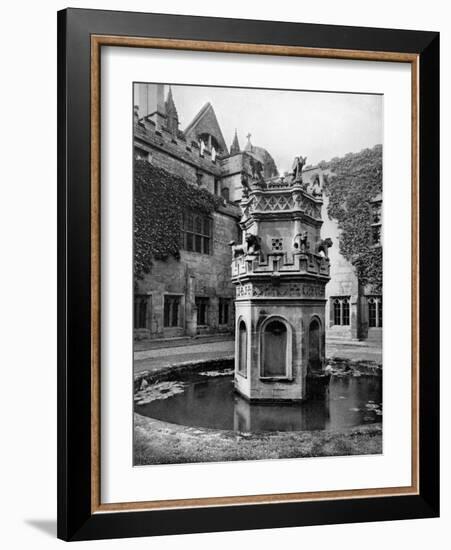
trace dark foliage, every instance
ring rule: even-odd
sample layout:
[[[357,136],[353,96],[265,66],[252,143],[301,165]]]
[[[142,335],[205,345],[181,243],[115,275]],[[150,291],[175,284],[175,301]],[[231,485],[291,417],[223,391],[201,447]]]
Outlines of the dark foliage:
[[[135,281],[142,278],[144,274],[149,273],[153,259],[164,260],[171,256],[179,258],[180,252],[182,215],[185,210],[192,210],[209,214],[222,203],[222,199],[213,195],[203,188],[197,188],[187,183],[183,178],[176,176],[141,159],[136,159],[134,166],[134,273]]]

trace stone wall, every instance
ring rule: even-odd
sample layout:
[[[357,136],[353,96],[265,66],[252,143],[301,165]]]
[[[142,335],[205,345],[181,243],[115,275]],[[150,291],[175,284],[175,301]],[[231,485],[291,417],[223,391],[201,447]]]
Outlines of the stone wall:
[[[239,202],[242,197],[241,174],[244,164],[244,153],[238,153],[221,161],[221,168],[222,172],[221,183],[221,187],[227,187],[229,190],[229,200],[232,202]]]
[[[326,287],[326,319],[327,335],[332,338],[355,339],[363,340],[367,339],[382,342],[382,328],[368,328],[368,297],[376,294],[370,286],[362,287],[359,283],[355,269],[352,264],[341,255],[339,246],[340,232],[336,221],[328,217],[327,210],[329,200],[327,196],[323,196],[322,216],[324,221],[321,231],[322,238],[331,237],[334,244],[329,250],[331,280]],[[350,305],[350,325],[334,325],[333,304],[334,297],[345,297],[349,297]]]
[[[175,138],[166,130],[158,131],[151,120],[134,125],[134,134],[135,148],[151,153],[149,159],[153,164],[179,176],[184,177],[187,182],[198,185],[199,181],[197,174],[201,174],[201,185],[207,188],[210,192],[214,194],[214,181],[221,176],[220,160],[217,158],[213,160],[209,151],[205,149],[202,154],[196,141],[188,143],[183,137]]]
[[[180,260],[171,257],[164,261],[154,260],[151,272],[140,281],[136,290],[137,294],[148,296],[147,328],[135,330],[135,336],[152,338],[173,337],[216,332],[233,331],[234,323],[234,289],[230,281],[231,252],[229,245],[230,241],[238,239],[238,221],[240,217],[239,207],[225,203],[212,216],[211,254],[203,254],[184,250],[180,250]],[[135,124],[134,130],[135,151],[156,166],[185,179],[189,184],[207,189],[211,193],[220,195],[223,187],[229,185],[228,179],[222,184],[222,180],[231,169],[239,168],[240,154],[228,165],[228,159],[213,158],[208,150],[204,150],[202,154],[197,143],[186,139],[183,135],[175,137],[164,129],[158,129],[152,120],[146,119]],[[166,295],[178,296],[180,301],[177,327],[164,327],[164,304]],[[197,326],[196,298],[208,298],[207,323],[201,327]],[[230,300],[228,322],[219,325],[219,303],[221,298]],[[232,174],[229,178],[240,178],[239,174]],[[231,191],[234,187],[236,182],[230,182]]]
[[[215,212],[212,217],[213,221],[212,236],[212,254],[203,254],[181,250],[180,260],[171,257],[164,261],[154,261],[151,271],[139,284],[138,293],[151,296],[149,303],[150,310],[147,334],[140,334],[152,338],[172,337],[202,333],[208,333],[233,331],[234,323],[234,314],[233,300],[236,292],[230,281],[230,260],[231,256],[229,242],[237,239],[238,232],[237,219],[229,214]],[[164,327],[164,297],[169,294],[180,296],[179,327]],[[196,297],[208,298],[207,325],[200,328],[196,324]],[[230,299],[228,324],[219,325],[219,298]]]

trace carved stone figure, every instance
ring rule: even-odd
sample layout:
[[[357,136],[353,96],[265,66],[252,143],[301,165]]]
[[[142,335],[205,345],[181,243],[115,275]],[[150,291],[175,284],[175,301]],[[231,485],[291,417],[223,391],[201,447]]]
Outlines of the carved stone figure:
[[[247,254],[254,254],[260,251],[261,249],[261,238],[253,234],[249,233],[248,233],[245,238],[247,246]]]
[[[252,179],[255,180],[259,181],[263,179],[262,173],[263,167],[261,162],[256,159],[252,156],[250,156],[250,163]]]
[[[308,232],[304,230],[300,237],[300,249],[301,253],[303,253],[307,252],[308,248]]]
[[[311,194],[316,198],[322,197],[322,191],[321,187],[320,178],[318,174],[316,174],[312,183]]]
[[[306,163],[307,157],[298,156],[296,157],[295,157],[292,169],[293,177],[293,181],[296,182],[302,182],[302,172],[304,167]]]
[[[248,254],[255,254],[261,250],[261,238],[255,235],[248,233],[245,238],[245,244],[237,245],[236,246],[235,241],[231,241],[228,245],[231,246],[233,258]]]
[[[333,242],[331,238],[328,238],[320,240],[316,243],[315,252],[323,257],[328,258],[328,250],[333,244]]]
[[[306,231],[301,232],[303,233],[298,233],[294,238],[294,243],[293,245],[296,252],[297,253],[305,253],[307,252],[309,248],[308,237],[308,232]]]

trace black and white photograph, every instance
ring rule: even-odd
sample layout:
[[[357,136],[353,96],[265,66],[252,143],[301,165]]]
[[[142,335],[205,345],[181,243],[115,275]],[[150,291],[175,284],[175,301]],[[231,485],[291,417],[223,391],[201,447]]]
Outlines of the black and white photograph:
[[[312,2],[211,2],[110,0],[26,2],[6,4],[3,17],[2,152],[2,349],[2,539],[4,549],[52,550],[64,542],[84,542],[83,550],[112,549],[210,550],[296,548],[374,550],[399,546],[420,550],[450,538],[451,400],[445,395],[450,386],[451,256],[446,250],[451,224],[451,166],[447,153],[451,148],[451,30],[444,1],[399,3],[383,0],[373,7],[355,0]]]
[[[383,95],[319,91],[237,88],[139,82],[133,84],[134,226],[134,272],[134,465],[190,463],[382,454],[382,340],[383,320],[382,249],[383,235]]]

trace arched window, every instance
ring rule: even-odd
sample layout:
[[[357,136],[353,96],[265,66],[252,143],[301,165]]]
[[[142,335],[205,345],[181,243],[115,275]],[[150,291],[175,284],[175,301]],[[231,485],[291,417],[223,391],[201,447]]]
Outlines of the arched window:
[[[181,245],[185,250],[195,252],[206,254],[211,254],[212,226],[212,222],[211,218],[201,213],[188,211],[183,214],[182,225]]]
[[[336,298],[333,302],[334,316],[334,324],[336,325],[340,325],[341,323],[341,303],[340,299]]]
[[[142,327],[146,327],[147,323],[147,302],[146,300],[142,300],[139,305],[139,326]]]
[[[350,311],[349,298],[344,298],[342,301],[342,324],[345,325],[349,325],[350,323]]]
[[[164,295],[164,327],[175,327],[180,326],[180,314],[181,299],[180,295]]]
[[[138,329],[141,328],[147,328],[148,324],[148,312],[149,296],[145,295],[135,295],[134,300],[134,328]]]
[[[227,187],[223,187],[221,191],[222,198],[226,201],[229,201],[230,196],[229,192],[229,188]]]
[[[288,374],[288,366],[287,361],[288,357],[287,350],[288,341],[287,334],[287,327],[285,323],[279,319],[275,319],[270,321],[264,326],[262,335],[263,339],[262,350],[262,377],[286,377]]]
[[[247,330],[245,322],[242,319],[239,323],[238,333],[239,331],[238,344],[238,372],[244,376],[248,375],[247,374]]]
[[[350,325],[350,304],[349,297],[336,297],[332,299],[333,311],[333,317],[334,325],[342,325],[346,326]]]
[[[382,327],[382,297],[370,297],[368,300],[368,324],[370,328]]]
[[[377,317],[376,319],[377,311],[376,301],[373,297],[368,300],[368,313],[369,327],[377,327],[376,323]]]

